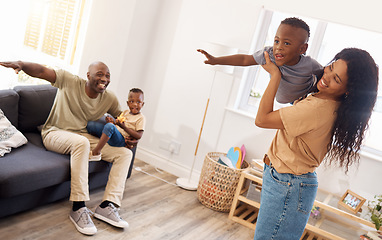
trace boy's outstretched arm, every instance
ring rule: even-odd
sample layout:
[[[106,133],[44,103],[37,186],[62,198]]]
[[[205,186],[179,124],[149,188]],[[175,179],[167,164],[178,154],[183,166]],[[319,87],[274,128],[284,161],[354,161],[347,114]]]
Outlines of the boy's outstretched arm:
[[[22,70],[27,74],[30,76],[43,79],[48,81],[52,83],[55,83],[56,79],[56,74],[54,70],[46,67],[42,65],[35,63],[18,61],[15,61],[11,62],[0,62],[0,65],[9,68],[13,68],[17,74]]]
[[[204,63],[212,65],[224,65],[241,66],[245,66],[258,65],[258,63],[257,63],[252,55],[240,54],[231,55],[218,57],[215,57],[211,55],[207,52],[201,49],[197,49],[197,51],[203,54],[207,59]]]

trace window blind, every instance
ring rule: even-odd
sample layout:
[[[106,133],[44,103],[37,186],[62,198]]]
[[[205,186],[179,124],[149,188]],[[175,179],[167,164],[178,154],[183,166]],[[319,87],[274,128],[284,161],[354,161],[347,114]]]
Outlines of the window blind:
[[[76,7],[83,4],[84,0],[81,1],[82,4],[76,4],[77,0],[32,0],[30,8],[24,41],[24,45],[54,57],[57,57],[63,60],[67,57],[66,54],[71,38],[71,31],[78,31],[77,23],[73,22],[75,17],[74,14],[77,12],[82,15],[82,11],[76,11]]]

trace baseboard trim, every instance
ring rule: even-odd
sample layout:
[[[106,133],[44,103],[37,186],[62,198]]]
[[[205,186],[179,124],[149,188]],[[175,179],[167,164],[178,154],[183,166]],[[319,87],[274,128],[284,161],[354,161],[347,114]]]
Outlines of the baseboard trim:
[[[136,158],[151,165],[155,167],[157,167],[165,171],[178,177],[187,178],[189,178],[191,169],[187,166],[178,163],[173,161],[172,160],[151,151],[143,147],[138,147],[137,150],[136,154]],[[199,180],[200,173],[201,172],[194,169],[192,175],[192,180],[197,181]]]

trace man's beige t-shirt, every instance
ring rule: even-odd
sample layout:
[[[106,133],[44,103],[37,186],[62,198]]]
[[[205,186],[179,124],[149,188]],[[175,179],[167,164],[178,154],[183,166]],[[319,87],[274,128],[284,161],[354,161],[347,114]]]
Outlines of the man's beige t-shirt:
[[[336,118],[336,111],[340,102],[318,98],[313,95],[311,95],[306,98],[296,103],[292,106],[283,108],[279,110],[282,122],[284,126],[284,130],[278,130],[273,140],[270,148],[267,154],[272,164],[279,173],[290,173],[299,175],[314,171],[319,166],[326,154],[329,142],[331,137],[333,125]]]
[[[58,88],[57,94],[55,98],[53,106],[46,122],[42,130],[42,136],[45,137],[48,132],[59,129],[77,132],[87,132],[86,128],[88,121],[94,121],[102,117],[106,112],[114,116],[118,116],[121,112],[118,100],[114,94],[108,91],[104,91],[103,93],[99,94],[97,98],[93,99],[88,96],[85,91],[85,86],[87,81],[62,69],[60,70],[55,70],[56,74],[56,80],[53,86]]]
[[[145,118],[143,114],[142,113],[134,114],[136,115],[130,114],[130,110],[126,110],[122,112],[121,116],[125,117],[125,121],[124,122],[127,127],[135,131],[138,131],[143,130],[144,132],[145,126]],[[118,130],[124,137],[124,138],[128,138],[129,136],[129,134],[127,132],[117,125],[116,126]]]

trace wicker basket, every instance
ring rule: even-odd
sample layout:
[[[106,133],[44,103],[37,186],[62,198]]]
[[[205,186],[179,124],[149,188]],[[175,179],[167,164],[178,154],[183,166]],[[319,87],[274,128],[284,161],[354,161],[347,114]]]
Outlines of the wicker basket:
[[[203,165],[202,171],[200,176],[199,183],[197,191],[199,201],[207,207],[217,211],[224,212],[229,212],[231,207],[232,203],[242,170],[243,171],[250,165],[244,160],[242,169],[233,169],[229,167],[223,165],[217,162],[220,156],[225,156],[224,153],[211,152],[206,155]]]

